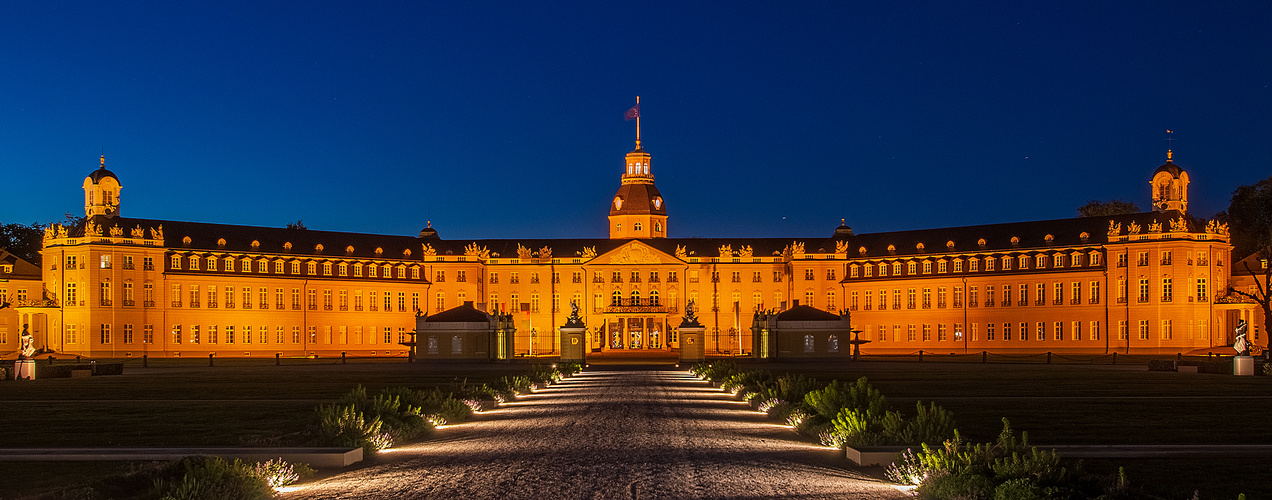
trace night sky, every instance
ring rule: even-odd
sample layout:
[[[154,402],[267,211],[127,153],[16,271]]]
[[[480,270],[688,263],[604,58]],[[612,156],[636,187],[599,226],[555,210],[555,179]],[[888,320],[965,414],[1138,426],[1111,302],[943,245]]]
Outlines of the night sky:
[[[961,2],[588,2],[542,6],[535,2],[161,2],[7,2],[0,10],[0,222],[52,222],[67,212],[82,214],[82,182],[103,153],[123,184],[124,216],[270,226],[301,220],[311,229],[414,235],[430,220],[443,238],[605,237],[607,210],[636,131],[622,116],[640,94],[644,144],[669,212],[671,237],[828,237],[843,217],[858,233],[1070,217],[1089,199],[1125,198],[1149,209],[1148,177],[1165,159],[1167,129],[1174,130],[1175,161],[1191,174],[1191,213],[1206,217],[1226,208],[1233,188],[1272,176],[1272,2],[985,2],[972,9]]]

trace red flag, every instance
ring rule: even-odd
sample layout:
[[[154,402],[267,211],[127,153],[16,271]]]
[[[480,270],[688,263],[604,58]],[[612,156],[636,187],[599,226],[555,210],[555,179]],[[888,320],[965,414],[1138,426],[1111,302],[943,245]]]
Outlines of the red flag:
[[[630,120],[635,119],[639,117],[639,102],[634,106],[625,112],[625,120]]]

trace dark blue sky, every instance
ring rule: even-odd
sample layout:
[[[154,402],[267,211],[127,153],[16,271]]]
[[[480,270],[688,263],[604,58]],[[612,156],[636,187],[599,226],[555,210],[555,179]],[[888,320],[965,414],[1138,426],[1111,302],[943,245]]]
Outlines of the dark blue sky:
[[[599,237],[635,130],[621,115],[641,95],[645,145],[669,210],[671,237],[828,236],[842,217],[859,232],[1069,217],[1089,199],[1125,198],[1148,209],[1148,176],[1164,161],[1166,128],[1175,130],[1175,159],[1192,174],[1191,208],[1203,217],[1225,208],[1232,189],[1272,175],[1272,5],[1266,2],[1135,2],[991,3],[839,2],[584,2],[546,7],[534,2],[339,2],[164,2],[11,2],[0,8],[0,132],[0,222],[48,222],[83,209],[80,185],[104,147],[109,167],[122,179],[125,216],[276,226],[300,219],[314,229],[414,235],[430,219],[444,238]]]

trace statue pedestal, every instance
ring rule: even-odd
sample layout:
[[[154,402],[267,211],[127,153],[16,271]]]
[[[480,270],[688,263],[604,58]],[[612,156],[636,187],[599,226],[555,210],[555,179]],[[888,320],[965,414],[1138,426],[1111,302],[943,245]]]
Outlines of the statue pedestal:
[[[35,360],[17,360],[15,363],[15,380],[19,380],[23,379],[28,380],[34,380],[36,376],[36,364]]]
[[[561,352],[560,362],[572,362],[583,363],[585,360],[585,327],[559,327]]]
[[[1254,366],[1253,357],[1249,356],[1236,356],[1233,361],[1234,375],[1241,376],[1250,376],[1254,375]]]
[[[678,328],[679,342],[679,358],[682,363],[693,363],[705,361],[705,345],[704,336],[705,328],[700,326],[692,327],[682,325]]]

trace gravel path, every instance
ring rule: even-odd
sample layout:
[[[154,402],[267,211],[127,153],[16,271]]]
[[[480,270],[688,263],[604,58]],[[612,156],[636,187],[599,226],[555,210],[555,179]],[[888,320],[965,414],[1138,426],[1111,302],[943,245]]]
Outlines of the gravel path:
[[[471,422],[438,430],[437,438],[380,455],[373,464],[304,485],[284,498],[600,498],[865,498],[876,499],[910,498],[890,485],[854,471],[837,451],[795,440],[794,434],[683,371],[589,371],[481,416]]]

